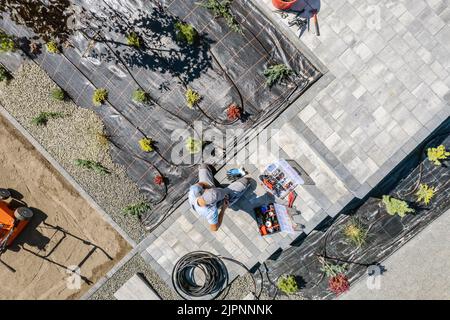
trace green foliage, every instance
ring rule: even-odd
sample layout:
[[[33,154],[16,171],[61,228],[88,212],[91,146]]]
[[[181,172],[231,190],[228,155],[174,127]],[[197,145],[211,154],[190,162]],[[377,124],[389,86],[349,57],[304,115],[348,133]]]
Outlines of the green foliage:
[[[138,203],[130,205],[126,207],[122,210],[125,215],[139,216],[144,213],[151,209],[150,205],[146,202],[143,201]]]
[[[2,82],[10,79],[11,76],[9,72],[6,68],[1,65],[0,66],[0,82]]]
[[[189,44],[190,45],[194,45],[198,40],[198,33],[195,28],[191,25],[186,23],[178,22],[175,23],[175,28],[177,32],[177,38],[179,41],[183,41]]]
[[[393,215],[397,214],[401,217],[404,217],[407,213],[411,213],[414,212],[414,209],[410,208],[407,202],[405,201],[393,198],[387,195],[382,196],[382,201],[388,213],[388,214]]]
[[[134,32],[132,32],[128,34],[126,38],[127,38],[127,44],[136,48],[140,48],[141,46],[141,39],[139,35]]]
[[[49,53],[55,54],[59,54],[60,52],[60,50],[57,43],[54,41],[52,40],[46,43],[46,48]]]
[[[135,89],[137,90],[133,91],[132,98],[132,100],[138,103],[142,103],[145,104],[148,100],[148,95],[144,90],[140,89]]]
[[[53,119],[60,118],[64,117],[64,114],[60,112],[41,112],[38,116],[32,119],[31,123],[35,125],[41,126],[45,126],[48,123],[49,119]]]
[[[139,145],[142,151],[146,152],[150,152],[154,151],[153,143],[152,139],[147,138],[143,138],[139,140]]]
[[[185,94],[186,102],[188,107],[192,109],[195,106],[199,103],[202,98],[202,96],[197,92],[190,88],[189,87]]]
[[[196,4],[207,9],[211,11],[215,18],[221,17],[224,18],[227,24],[231,30],[238,33],[243,34],[243,30],[237,21],[234,15],[231,11],[231,5],[234,0],[221,0],[223,1],[215,0],[202,0],[204,1]]]
[[[362,225],[358,219],[352,217],[351,221],[344,226],[343,233],[347,240],[351,243],[358,247],[361,247],[365,242],[368,234],[368,230]]]
[[[441,165],[442,160],[446,160],[450,155],[450,152],[447,152],[445,146],[441,145],[436,148],[428,148],[427,153],[428,159],[432,162],[437,166]]]
[[[192,154],[196,154],[202,151],[202,142],[199,140],[195,139],[191,137],[188,137],[185,143],[186,148],[189,153]]]
[[[419,202],[423,202],[426,205],[428,205],[433,197],[434,197],[436,189],[433,187],[429,187],[428,185],[424,184],[420,184],[419,189],[416,194],[418,203]]]
[[[10,52],[15,50],[16,48],[15,42],[13,38],[2,31],[0,31],[0,52]]]
[[[60,88],[56,88],[52,90],[51,93],[52,98],[58,101],[62,101],[65,100],[66,96],[65,91]]]
[[[108,169],[104,167],[101,163],[95,161],[89,160],[80,159],[76,159],[75,161],[75,165],[86,169],[91,170],[95,172],[103,175],[108,174],[110,173]]]
[[[285,275],[281,277],[280,277],[277,283],[277,286],[279,290],[286,294],[293,294],[297,292],[299,290],[297,282],[294,276],[290,275]]]
[[[280,83],[287,78],[293,74],[294,74],[294,71],[285,65],[283,64],[278,64],[269,67],[264,71],[264,75],[266,78],[266,84],[268,87],[272,87],[275,83]]]
[[[108,96],[108,92],[107,90],[103,88],[99,88],[94,91],[94,95],[93,96],[92,101],[95,106],[99,106],[101,105],[107,100]]]
[[[319,260],[322,265],[321,270],[321,271],[325,273],[327,277],[334,277],[340,274],[344,274],[347,270],[347,266],[345,265],[341,265],[328,262],[322,257],[320,257]]]

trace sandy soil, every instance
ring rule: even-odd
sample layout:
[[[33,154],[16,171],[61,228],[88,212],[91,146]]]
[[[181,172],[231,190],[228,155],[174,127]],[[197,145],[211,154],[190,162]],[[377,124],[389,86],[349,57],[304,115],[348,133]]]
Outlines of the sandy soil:
[[[87,290],[130,250],[129,245],[76,191],[32,146],[29,142],[4,119],[0,116],[0,187],[9,188],[16,192],[16,196],[32,208],[35,214],[27,228],[10,249],[1,256],[1,260],[17,271],[15,273],[0,263],[0,280],[1,284],[0,299],[72,299],[80,297]],[[81,276],[86,280],[81,280],[81,288],[75,289],[67,285],[71,275],[67,267],[80,265]]]

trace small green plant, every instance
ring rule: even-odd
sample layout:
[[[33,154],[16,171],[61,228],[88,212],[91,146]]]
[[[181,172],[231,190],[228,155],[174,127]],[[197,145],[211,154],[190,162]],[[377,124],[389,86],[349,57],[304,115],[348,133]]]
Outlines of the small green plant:
[[[387,195],[382,196],[382,203],[384,204],[387,211],[389,215],[394,215],[398,214],[400,217],[404,217],[407,213],[411,213],[414,212],[414,209],[410,208],[407,202],[402,200],[397,199]]]
[[[5,32],[1,31],[0,32],[0,52],[11,52],[15,50],[16,48],[14,38],[6,34]]]
[[[347,240],[351,243],[358,247],[361,247],[365,242],[368,234],[368,230],[364,227],[358,219],[352,217],[351,221],[344,226],[343,233]]]
[[[11,77],[10,73],[9,72],[6,68],[1,65],[0,66],[0,82],[6,81],[10,79]]]
[[[132,100],[136,102],[136,103],[140,103],[145,104],[148,100],[148,95],[144,90],[140,89],[135,89],[137,90],[133,91],[132,98]]]
[[[142,151],[147,152],[147,153],[150,152],[154,151],[154,148],[152,139],[147,138],[143,138],[139,140],[139,145]]]
[[[266,78],[266,86],[271,87],[277,83],[281,83],[281,82],[289,77],[294,74],[294,71],[288,67],[284,64],[276,64],[278,65],[273,65],[269,67],[264,71],[264,75]]]
[[[238,33],[243,34],[243,30],[242,29],[231,10],[231,5],[234,0],[221,0],[223,1],[215,0],[202,0],[204,1],[196,4],[207,9],[211,11],[215,18],[221,17],[224,19],[231,30]]]
[[[49,53],[55,54],[59,54],[60,52],[60,50],[57,43],[54,41],[52,40],[46,43],[46,48]]]
[[[424,184],[420,184],[419,188],[416,194],[418,203],[419,202],[423,202],[426,205],[428,205],[433,197],[434,197],[436,189],[433,187],[429,187],[428,185]]]
[[[128,34],[126,38],[127,38],[127,43],[128,45],[136,48],[140,48],[141,46],[141,40],[140,36],[136,33],[134,32],[132,32]]]
[[[80,159],[76,159],[75,161],[75,165],[86,169],[91,170],[95,172],[103,175],[108,174],[110,173],[108,169],[104,167],[101,163],[95,161],[89,160]]]
[[[31,123],[38,126],[44,126],[48,124],[49,119],[53,119],[60,118],[64,117],[64,114],[60,112],[41,112],[38,116],[32,119]]]
[[[433,162],[436,166],[440,166],[442,164],[442,160],[446,160],[450,155],[450,152],[447,152],[445,146],[441,145],[433,149],[432,147],[427,149],[427,154],[429,161]]]
[[[201,101],[202,97],[199,93],[190,88],[189,87],[185,94],[186,102],[188,107],[192,109],[193,108]]]
[[[191,137],[188,137],[185,143],[186,148],[189,153],[191,154],[195,154],[199,153],[202,149],[202,142],[199,140],[195,139]]]
[[[108,92],[107,90],[103,88],[100,88],[95,90],[92,98],[92,101],[95,106],[100,106],[107,100],[108,96]]]
[[[277,288],[284,293],[288,295],[296,293],[299,290],[297,282],[294,276],[292,275],[285,275],[281,277],[280,277],[277,283]]]
[[[151,209],[150,205],[146,202],[143,201],[138,203],[130,205],[126,207],[122,210],[125,215],[139,216],[144,213]]]
[[[323,258],[321,256],[319,259],[320,263],[321,261],[322,266],[320,270],[325,273],[327,277],[334,277],[338,275],[339,274],[344,274],[347,270],[347,265],[341,265],[328,262]]]
[[[194,45],[198,40],[199,36],[197,31],[192,25],[185,23],[180,22],[176,22],[175,24],[175,28],[177,32],[177,38],[179,41],[183,41],[189,44],[190,45]]]
[[[52,98],[58,101],[62,101],[65,100],[66,96],[65,91],[60,88],[56,88],[52,90],[51,93]]]

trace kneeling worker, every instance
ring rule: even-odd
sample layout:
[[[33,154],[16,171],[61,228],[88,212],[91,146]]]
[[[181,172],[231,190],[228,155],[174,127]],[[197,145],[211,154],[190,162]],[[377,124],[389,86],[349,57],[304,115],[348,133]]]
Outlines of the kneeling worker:
[[[234,182],[225,188],[217,187],[215,186],[212,172],[210,166],[206,164],[201,164],[199,170],[199,182],[189,188],[189,202],[191,206],[200,216],[205,217],[210,225],[211,231],[217,231],[221,225],[226,208],[238,201],[245,193],[249,185],[249,179],[244,177]],[[219,212],[219,207],[221,208],[220,213]]]

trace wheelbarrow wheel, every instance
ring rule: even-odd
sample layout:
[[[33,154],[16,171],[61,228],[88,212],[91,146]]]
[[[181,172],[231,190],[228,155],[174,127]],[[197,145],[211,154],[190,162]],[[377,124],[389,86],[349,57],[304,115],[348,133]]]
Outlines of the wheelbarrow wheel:
[[[0,200],[5,200],[11,197],[11,194],[9,190],[7,189],[0,188]]]
[[[33,216],[33,211],[30,209],[26,207],[21,207],[17,209],[16,209],[14,213],[15,218],[21,221],[23,221],[30,220]]]

